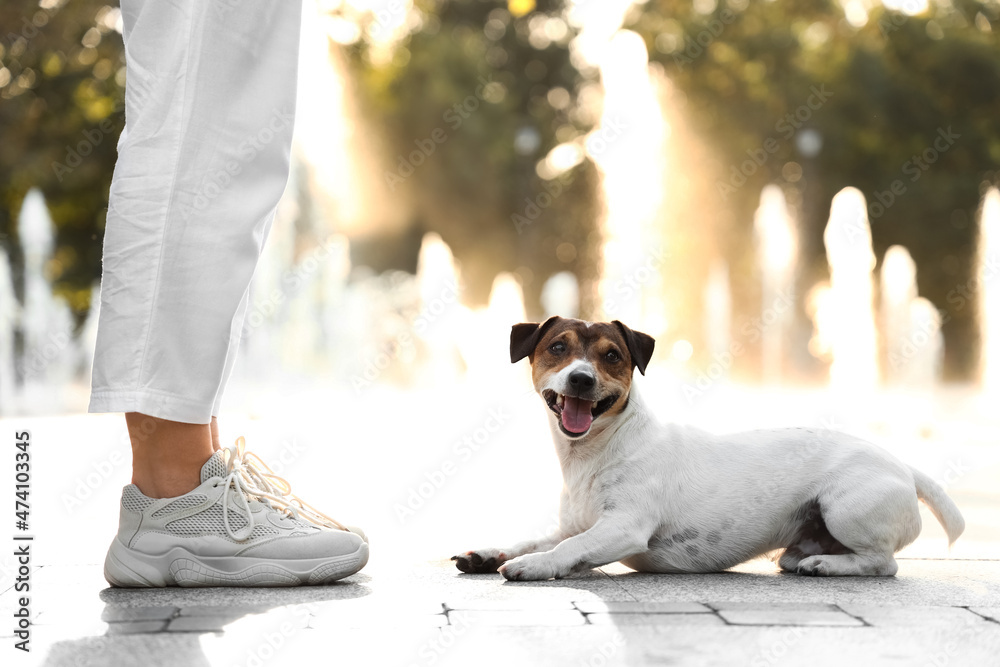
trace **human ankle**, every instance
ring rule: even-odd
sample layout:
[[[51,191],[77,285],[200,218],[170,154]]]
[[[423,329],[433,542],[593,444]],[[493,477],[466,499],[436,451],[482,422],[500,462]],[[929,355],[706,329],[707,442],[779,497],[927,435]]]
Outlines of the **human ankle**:
[[[144,495],[154,498],[165,498],[176,497],[188,493],[201,484],[201,468],[214,452],[210,424],[191,424],[166,420],[138,413],[127,413],[126,418],[133,454],[133,472],[132,481]]]

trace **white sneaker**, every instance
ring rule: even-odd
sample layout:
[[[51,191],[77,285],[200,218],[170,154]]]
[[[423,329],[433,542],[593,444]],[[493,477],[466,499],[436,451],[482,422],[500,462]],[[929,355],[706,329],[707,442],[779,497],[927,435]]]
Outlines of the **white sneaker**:
[[[287,586],[326,584],[358,572],[367,563],[370,549],[362,531],[345,527],[292,495],[287,482],[273,474],[258,457],[244,454],[242,437],[235,446],[218,451],[202,466],[200,486],[177,498],[155,499],[144,496],[134,484],[123,489],[119,531],[109,550],[104,567],[105,578],[111,585],[124,587],[203,586]]]

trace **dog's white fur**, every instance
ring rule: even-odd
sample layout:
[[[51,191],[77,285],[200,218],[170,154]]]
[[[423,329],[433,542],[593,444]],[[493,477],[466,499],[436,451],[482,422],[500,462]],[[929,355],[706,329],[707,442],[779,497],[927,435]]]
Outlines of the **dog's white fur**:
[[[618,561],[644,572],[715,572],[778,549],[786,549],[779,561],[781,569],[816,575],[894,575],[898,567],[893,554],[914,540],[922,529],[917,500],[924,499],[953,542],[964,530],[964,519],[954,503],[936,482],[865,440],[829,430],[773,429],[719,436],[691,427],[659,423],[643,403],[633,381],[627,406],[618,414],[598,418],[584,437],[570,438],[558,428],[558,416],[549,412],[550,426],[564,477],[559,530],[545,539],[522,542],[508,549],[485,549],[457,556],[496,567],[509,580],[543,580]],[[566,394],[569,368],[577,370],[589,363],[579,359],[546,380],[544,387]]]

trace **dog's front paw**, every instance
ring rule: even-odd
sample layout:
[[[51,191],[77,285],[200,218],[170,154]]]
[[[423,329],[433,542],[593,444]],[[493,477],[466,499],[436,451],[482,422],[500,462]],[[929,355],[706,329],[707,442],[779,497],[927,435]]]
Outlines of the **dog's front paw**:
[[[475,574],[486,573],[494,573],[507,560],[505,554],[501,551],[497,549],[481,549],[483,550],[468,551],[462,554],[453,556],[451,560],[456,561],[456,565],[459,570],[465,573]]]
[[[831,564],[825,559],[823,555],[814,555],[803,559],[799,563],[796,570],[800,575],[817,576],[830,576],[832,573]]]
[[[538,581],[565,576],[554,565],[551,557],[547,554],[526,554],[508,561],[498,570],[508,581]]]

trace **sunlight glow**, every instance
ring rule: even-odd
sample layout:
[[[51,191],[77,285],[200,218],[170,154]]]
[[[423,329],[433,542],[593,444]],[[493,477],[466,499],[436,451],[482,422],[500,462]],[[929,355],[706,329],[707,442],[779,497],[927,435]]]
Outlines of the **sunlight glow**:
[[[883,6],[887,9],[899,12],[911,16],[919,15],[929,10],[929,0],[882,0]]]
[[[788,304],[793,301],[795,269],[798,252],[798,242],[795,221],[789,209],[783,192],[778,186],[771,184],[762,189],[759,206],[754,216],[754,231],[758,264],[762,279],[761,320],[764,324],[761,333],[761,347],[763,379],[771,384],[781,379],[782,361],[787,355],[785,340],[792,312]]]
[[[997,264],[1000,259],[1000,191],[995,187],[989,189],[983,200],[980,222],[979,258],[976,277],[981,288],[980,293],[980,320],[982,347],[982,385],[985,393],[995,396],[1000,392],[1000,285],[998,287]]]
[[[662,204],[665,163],[665,139],[669,130],[661,110],[655,87],[649,73],[648,58],[642,38],[630,31],[620,31],[610,40],[601,63],[601,78],[605,93],[603,112],[600,125],[587,140],[588,152],[602,172],[602,182],[607,211],[604,223],[605,244],[601,286],[601,299],[606,315],[633,322],[655,336],[665,324],[662,302],[657,298],[661,288],[661,276],[657,269],[664,242],[657,215]]]
[[[833,199],[824,238],[831,275],[829,287],[821,287],[811,299],[817,333],[810,350],[830,356],[830,385],[836,391],[860,397],[869,394],[874,390],[878,377],[876,334],[874,321],[872,271],[875,265],[870,226],[867,215],[864,196],[857,188],[849,187],[840,191]]]

